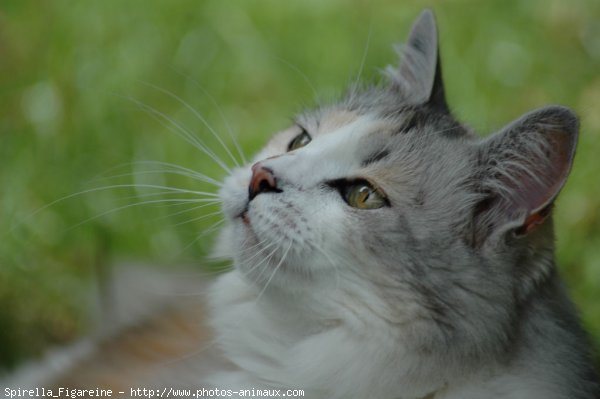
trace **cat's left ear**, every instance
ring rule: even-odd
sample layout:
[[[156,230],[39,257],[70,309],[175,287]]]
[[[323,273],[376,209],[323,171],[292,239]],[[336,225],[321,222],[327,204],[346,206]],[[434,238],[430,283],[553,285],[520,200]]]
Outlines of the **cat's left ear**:
[[[579,124],[577,116],[569,109],[561,106],[547,106],[527,114],[479,144],[477,150],[478,173],[475,180],[479,186],[483,199],[476,208],[474,216],[474,236],[477,241],[483,241],[495,231],[505,232],[512,231],[518,236],[525,236],[536,230],[549,216],[553,203],[566,180],[572,166],[577,141]]]
[[[393,85],[397,87],[407,103],[416,105],[427,104],[439,109],[448,110],[444,92],[439,55],[437,26],[434,14],[430,9],[425,9],[413,24],[407,43],[399,48],[402,59],[399,68],[388,66],[386,72],[391,77]]]

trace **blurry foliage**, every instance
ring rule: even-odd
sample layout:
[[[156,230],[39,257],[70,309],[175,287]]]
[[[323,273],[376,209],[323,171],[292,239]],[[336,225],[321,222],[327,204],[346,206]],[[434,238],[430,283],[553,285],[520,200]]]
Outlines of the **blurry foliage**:
[[[558,254],[561,267],[586,324],[600,349],[600,188],[597,155],[600,151],[600,2],[551,0],[463,1],[363,1],[321,0],[177,1],[3,1],[0,5],[0,174],[0,365],[8,369],[24,358],[39,355],[47,346],[65,343],[85,332],[90,320],[87,310],[99,268],[115,259],[139,259],[164,263],[194,260],[198,265],[210,246],[209,236],[197,236],[217,221],[218,217],[195,220],[217,208],[184,211],[193,205],[134,204],[162,198],[194,198],[189,195],[148,196],[161,190],[123,187],[95,190],[112,185],[167,185],[195,190],[213,190],[210,186],[186,177],[156,172],[157,166],[136,162],[146,160],[172,162],[221,179],[225,174],[210,159],[178,136],[161,115],[169,116],[207,142],[224,160],[228,157],[200,120],[175,95],[200,112],[231,148],[230,128],[248,155],[257,150],[271,133],[287,126],[293,113],[319,101],[332,100],[361,71],[361,79],[379,79],[378,68],[397,61],[390,44],[404,40],[414,16],[425,6],[434,7],[440,24],[443,65],[449,101],[457,116],[486,135],[534,107],[557,102],[573,107],[582,116],[582,132],[575,167],[557,205]]]

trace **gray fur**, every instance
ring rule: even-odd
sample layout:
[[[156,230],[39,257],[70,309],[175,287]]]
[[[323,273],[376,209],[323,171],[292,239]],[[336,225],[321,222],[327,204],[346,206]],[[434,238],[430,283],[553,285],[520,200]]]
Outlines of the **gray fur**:
[[[376,139],[371,135],[363,145],[367,166],[412,172],[409,180],[389,182],[398,189],[386,191],[394,207],[378,216],[357,212],[353,215],[366,233],[348,237],[356,257],[365,257],[359,249],[365,249],[367,263],[378,266],[364,272],[367,279],[377,286],[390,308],[400,312],[409,302],[421,309],[419,320],[415,320],[408,338],[425,363],[441,363],[451,377],[479,378],[480,370],[535,369],[540,383],[556,394],[555,398],[597,398],[600,392],[586,337],[579,324],[576,312],[563,288],[555,266],[553,231],[551,217],[530,234],[522,236],[518,232],[527,215],[551,207],[570,170],[577,138],[578,122],[573,112],[564,107],[549,106],[530,113],[485,140],[481,140],[454,119],[443,102],[443,87],[435,87],[441,80],[437,49],[437,33],[432,12],[426,11],[414,25],[407,45],[402,49],[403,61],[399,68],[386,70],[392,84],[350,90],[348,96],[338,104],[321,110],[320,114],[341,110],[351,111],[385,120],[392,127]],[[507,386],[508,397],[524,397]]]
[[[353,91],[342,107],[377,114],[392,121],[403,135],[391,136],[385,151],[394,155],[394,160],[383,159],[387,168],[414,168],[416,180],[408,191],[404,185],[401,196],[420,196],[418,203],[405,203],[395,216],[379,220],[366,220],[371,236],[361,236],[379,257],[378,262],[386,272],[381,288],[392,307],[412,299],[422,308],[428,331],[415,330],[414,343],[427,356],[433,356],[447,367],[473,372],[490,365],[519,363],[537,369],[541,380],[562,398],[594,398],[599,396],[598,379],[591,361],[589,348],[573,307],[562,287],[554,261],[554,237],[551,218],[526,237],[516,234],[527,215],[551,206],[571,169],[579,123],[571,110],[557,106],[546,107],[528,114],[486,140],[477,139],[453,119],[447,109],[431,103],[433,82],[437,79],[437,36],[431,13],[426,11],[416,23],[403,53],[405,58],[399,69],[387,71],[393,82],[389,89],[371,88],[357,96]]]

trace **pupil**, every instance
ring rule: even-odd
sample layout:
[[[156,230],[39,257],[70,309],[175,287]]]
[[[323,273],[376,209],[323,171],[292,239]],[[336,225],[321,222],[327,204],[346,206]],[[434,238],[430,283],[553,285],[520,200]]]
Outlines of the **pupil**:
[[[370,190],[368,187],[364,186],[359,190],[361,200],[364,202],[368,199],[370,194]]]

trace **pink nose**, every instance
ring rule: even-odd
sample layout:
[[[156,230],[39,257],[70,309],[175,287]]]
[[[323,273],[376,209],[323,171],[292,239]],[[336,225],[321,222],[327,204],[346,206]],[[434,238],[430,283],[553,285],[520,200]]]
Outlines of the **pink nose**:
[[[259,194],[269,192],[273,192],[277,193],[282,191],[277,186],[276,179],[274,175],[272,170],[263,166],[260,162],[252,165],[252,176],[249,187],[249,200],[251,200]]]

